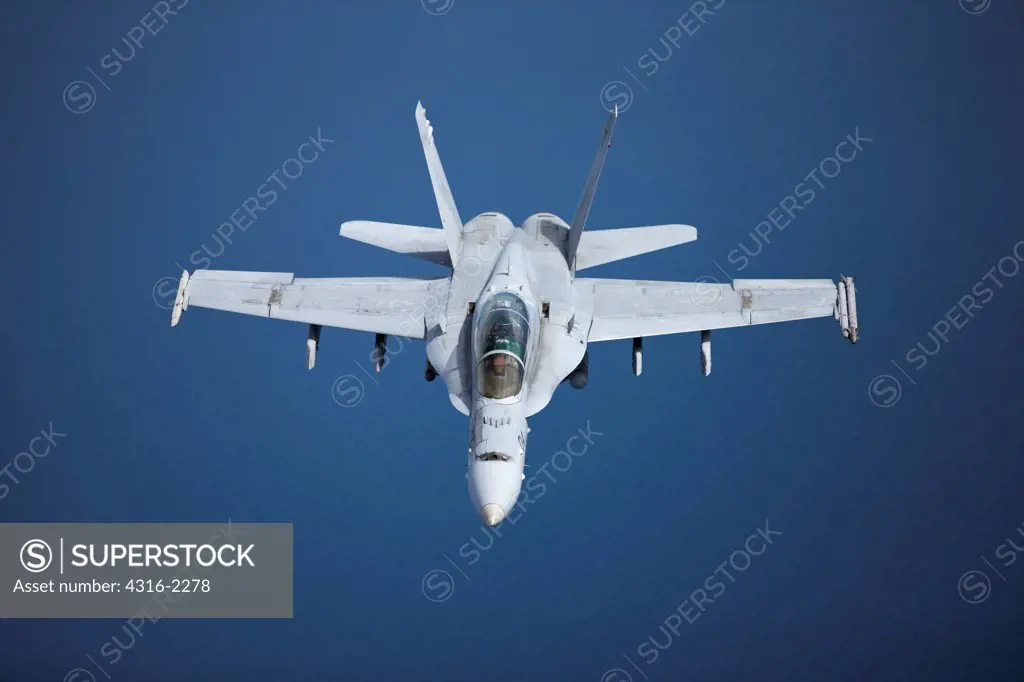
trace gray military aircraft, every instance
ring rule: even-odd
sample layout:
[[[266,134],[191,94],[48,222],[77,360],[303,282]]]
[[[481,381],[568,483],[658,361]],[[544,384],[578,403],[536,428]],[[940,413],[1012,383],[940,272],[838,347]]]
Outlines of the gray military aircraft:
[[[583,232],[619,112],[612,112],[571,223],[549,213],[534,213],[517,229],[502,213],[483,213],[464,224],[457,210],[422,103],[416,106],[415,116],[440,217],[442,229],[359,220],[341,224],[341,236],[443,265],[450,272],[437,278],[297,278],[291,273],[203,270],[183,272],[172,311],[172,327],[189,306],[220,310],[308,324],[307,367],[315,365],[322,325],[375,333],[373,357],[377,372],[384,366],[388,335],[426,341],[426,381],[442,376],[453,407],[470,418],[467,478],[471,500],[488,527],[500,524],[517,500],[524,475],[528,419],[546,406],[561,382],[582,390],[588,383],[588,343],[632,338],[632,372],[642,373],[642,338],[657,335],[700,331],[700,360],[704,375],[711,373],[710,330],[829,316],[839,319],[842,335],[854,343],[858,336],[854,278],[799,280],[794,279],[674,282],[577,277],[580,270],[696,240],[695,227],[675,224]]]

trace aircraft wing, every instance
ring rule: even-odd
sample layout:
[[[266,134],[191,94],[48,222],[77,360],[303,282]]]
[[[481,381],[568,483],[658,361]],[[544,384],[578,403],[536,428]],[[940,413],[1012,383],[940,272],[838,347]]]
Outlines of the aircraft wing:
[[[856,299],[846,293],[853,292],[852,278],[845,278],[838,283],[825,279],[736,280],[731,283],[703,282],[674,282],[577,278],[574,284],[580,297],[592,299],[593,320],[589,336],[590,342],[727,328],[830,316],[840,317],[845,335],[856,341]]]
[[[447,285],[447,278],[423,279],[380,277],[354,278],[296,278],[292,273],[198,270],[193,275],[183,272],[172,313],[172,327],[178,323],[182,311],[192,306],[311,324],[413,338],[425,338],[424,317],[434,308],[444,305],[443,287]]]

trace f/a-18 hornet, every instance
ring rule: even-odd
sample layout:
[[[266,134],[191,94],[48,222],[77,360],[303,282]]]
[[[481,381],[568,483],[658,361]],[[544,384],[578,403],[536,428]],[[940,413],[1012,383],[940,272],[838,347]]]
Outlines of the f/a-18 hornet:
[[[427,382],[441,375],[453,406],[469,418],[468,476],[470,499],[488,526],[500,524],[516,502],[523,481],[529,418],[546,406],[562,382],[582,390],[588,383],[588,343],[631,338],[633,374],[642,373],[642,338],[654,335],[699,332],[702,373],[711,373],[710,330],[829,316],[839,319],[842,335],[854,343],[858,337],[854,279],[738,279],[730,283],[645,281],[578,277],[580,270],[697,240],[695,227],[677,224],[583,231],[619,112],[612,113],[603,130],[600,145],[571,223],[549,213],[534,213],[517,229],[505,215],[488,211],[464,223],[456,207],[423,106],[418,103],[415,116],[440,217],[441,229],[370,221],[344,222],[339,230],[342,236],[445,266],[449,273],[435,278],[366,277],[362,278],[298,278],[290,273],[203,270],[182,274],[172,311],[172,327],[190,305],[308,324],[307,367],[313,369],[323,325],[375,333],[372,355],[377,372],[384,366],[388,335],[425,340]]]

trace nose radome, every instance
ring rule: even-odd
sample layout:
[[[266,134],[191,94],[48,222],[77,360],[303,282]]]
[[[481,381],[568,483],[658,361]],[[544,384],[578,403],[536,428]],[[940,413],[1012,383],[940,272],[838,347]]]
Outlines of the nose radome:
[[[505,516],[504,511],[498,504],[491,503],[485,505],[481,510],[481,514],[487,526],[491,527],[495,527],[503,521]]]

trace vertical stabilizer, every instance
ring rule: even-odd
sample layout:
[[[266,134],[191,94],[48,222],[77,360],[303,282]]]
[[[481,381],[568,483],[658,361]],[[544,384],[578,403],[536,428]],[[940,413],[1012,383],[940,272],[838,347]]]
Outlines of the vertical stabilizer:
[[[422,102],[418,102],[415,113],[418,129],[426,160],[451,262],[453,267],[457,264],[461,242],[463,225],[441,163],[434,140],[432,127],[426,115]]]
[[[603,130],[600,146],[595,157],[584,189],[571,223],[566,255],[571,271],[575,273],[576,252],[593,200],[608,148],[610,147],[614,127],[618,114],[617,104],[609,118]]]

